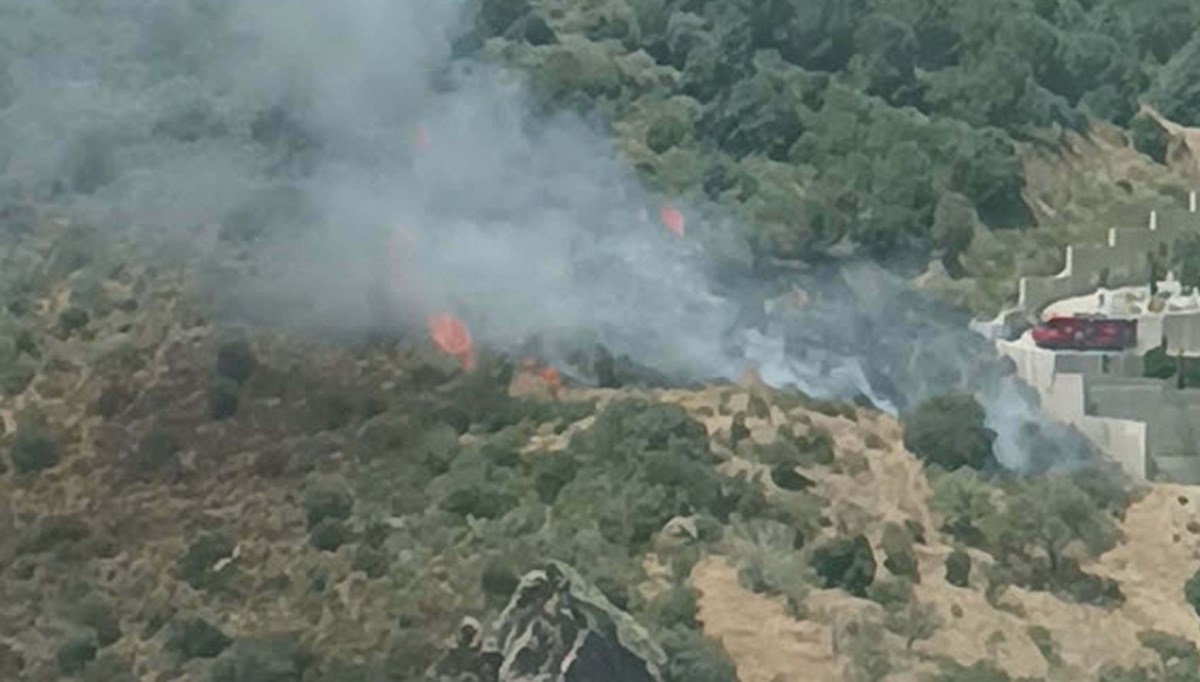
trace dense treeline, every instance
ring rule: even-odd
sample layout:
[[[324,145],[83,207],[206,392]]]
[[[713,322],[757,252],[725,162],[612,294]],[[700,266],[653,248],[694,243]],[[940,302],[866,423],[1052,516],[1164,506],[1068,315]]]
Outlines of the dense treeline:
[[[485,43],[510,60],[532,67],[554,103],[594,104],[613,118],[641,172],[668,192],[697,193],[739,205],[751,221],[749,240],[757,258],[804,258],[818,255],[847,234],[873,256],[915,256],[918,265],[931,253],[940,253],[952,272],[971,239],[972,211],[990,228],[1026,227],[1033,219],[1022,199],[1024,180],[1014,143],[1047,138],[1038,131],[1085,128],[1090,118],[1131,128],[1140,147],[1154,147],[1154,136],[1138,113],[1142,101],[1184,124],[1200,123],[1200,93],[1190,76],[1200,61],[1199,5],[1189,0],[1000,0],[992,3],[961,0],[618,0],[586,10],[539,9],[527,0],[485,0],[475,33],[462,44],[467,52]]]

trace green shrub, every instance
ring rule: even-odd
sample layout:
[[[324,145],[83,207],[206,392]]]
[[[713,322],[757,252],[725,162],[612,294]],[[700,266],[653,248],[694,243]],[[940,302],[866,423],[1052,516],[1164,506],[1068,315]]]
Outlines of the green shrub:
[[[344,523],[334,518],[325,518],[309,530],[309,541],[312,547],[322,551],[334,552],[349,540],[349,532]]]
[[[104,419],[110,419],[121,413],[133,401],[134,395],[123,383],[111,383],[104,386],[96,400],[93,409],[94,413]]]
[[[249,342],[243,339],[234,339],[222,343],[217,349],[215,371],[218,376],[227,378],[241,385],[247,381],[257,366],[257,359]]]
[[[1060,653],[1060,648],[1049,630],[1041,626],[1034,625],[1028,627],[1026,631],[1031,640],[1038,649],[1047,663],[1053,666],[1060,666],[1063,662]]]
[[[532,460],[532,471],[534,488],[540,500],[546,504],[553,504],[560,490],[573,480],[579,468],[577,461],[568,451],[537,455]]]
[[[942,529],[957,540],[970,546],[981,547],[988,542],[983,529],[999,513],[993,500],[996,491],[980,479],[974,471],[969,469],[961,469],[946,475],[938,476],[934,482],[930,507],[942,517]]]
[[[144,480],[160,477],[172,478],[179,473],[180,463],[178,456],[180,445],[173,431],[167,427],[155,426],[149,430],[139,442],[127,463],[133,477]]]
[[[164,645],[164,649],[175,654],[185,661],[197,658],[214,658],[218,656],[233,643],[233,640],[203,618],[197,617],[185,617],[172,622]]]
[[[889,610],[885,618],[885,625],[888,630],[904,638],[906,643],[906,648],[911,649],[915,642],[930,639],[942,624],[934,605],[911,602],[901,607]]]
[[[218,421],[230,418],[237,413],[239,406],[239,385],[234,381],[226,377],[218,377],[209,385],[208,397],[209,413],[211,418]]]
[[[1138,641],[1145,647],[1155,652],[1165,666],[1170,667],[1174,665],[1185,664],[1195,672],[1200,661],[1200,656],[1194,643],[1188,639],[1167,633],[1150,630],[1138,632]]]
[[[684,122],[673,116],[665,116],[656,119],[648,128],[645,137],[645,144],[654,152],[660,154],[670,149],[682,141],[687,132],[687,127]]]
[[[809,405],[810,409],[830,417],[841,417],[853,421],[857,421],[857,414],[854,405],[830,400],[814,400]]]
[[[920,404],[903,418],[905,447],[925,462],[935,464],[949,471],[965,467],[976,469],[992,468],[997,464],[992,448],[996,434],[985,426],[986,412],[971,395],[947,395],[933,398]]]
[[[864,536],[859,535],[854,537],[832,540],[814,549],[809,561],[825,588],[840,588],[857,596],[863,596],[875,578],[876,562],[870,544]]]
[[[859,620],[847,624],[843,630],[843,635],[838,638],[845,642],[845,649],[850,661],[847,679],[859,681],[881,682],[893,671],[894,665],[888,651],[885,632],[881,624]]]
[[[481,576],[481,587],[485,595],[504,601],[508,600],[514,593],[519,583],[519,578],[516,574],[507,564],[494,561],[488,561]]]
[[[735,524],[725,538],[729,548],[729,554],[737,559],[739,571],[739,581],[745,588],[758,593],[784,596],[793,610],[800,611],[807,595],[808,585],[804,582],[805,570],[801,554],[794,549],[796,532],[793,528],[774,520],[755,518]]]
[[[945,563],[945,578],[948,583],[957,587],[965,588],[969,586],[969,579],[971,567],[971,560],[969,554],[959,549],[956,549],[947,556]]]
[[[909,604],[913,597],[912,582],[905,578],[886,580],[876,580],[867,590],[866,597],[882,606],[887,611],[897,610]]]
[[[1167,149],[1168,133],[1151,116],[1139,115],[1133,118],[1129,127],[1129,134],[1135,148],[1140,152],[1160,164],[1165,162]]]
[[[217,531],[202,535],[188,547],[187,551],[178,559],[177,568],[180,577],[195,589],[200,590],[212,589],[221,585],[221,580],[228,570],[218,572],[214,570],[218,562],[231,556],[236,546],[235,538],[226,531]]]
[[[352,564],[352,569],[364,572],[370,579],[380,578],[386,574],[389,566],[389,560],[387,554],[382,550],[363,544],[356,548]]]
[[[299,682],[314,662],[314,657],[291,636],[269,636],[256,639],[237,641],[217,658],[211,669],[210,682]]]
[[[924,545],[926,543],[925,530],[922,524],[913,519],[906,519],[904,522],[904,526],[915,543]]]
[[[58,320],[58,328],[61,335],[68,336],[86,327],[90,320],[89,314],[80,307],[71,306],[62,311]]]
[[[772,482],[781,489],[795,492],[807,490],[815,485],[814,481],[802,475],[796,471],[794,466],[783,464],[777,464],[770,470],[770,474]]]
[[[884,527],[881,542],[881,548],[885,555],[884,566],[894,575],[907,577],[919,582],[920,577],[917,561],[913,551],[913,539],[907,528],[893,522],[888,522]]]
[[[39,518],[34,525],[17,543],[15,552],[18,556],[26,554],[37,554],[63,548],[65,546],[80,545],[91,536],[91,529],[86,522],[74,515],[54,515]]]
[[[531,435],[529,429],[519,425],[506,427],[488,437],[480,446],[480,453],[485,460],[497,466],[509,468],[517,466],[521,462],[520,451],[529,441]]]
[[[332,481],[324,480],[313,484],[306,493],[304,504],[308,528],[312,529],[326,519],[341,520],[349,518],[354,507],[354,499],[349,490],[344,485]]]
[[[120,625],[119,616],[114,605],[108,600],[93,594],[85,598],[79,605],[77,613],[77,619],[80,624],[89,627],[94,631],[96,642],[99,648],[104,648],[118,641],[122,634]]]
[[[39,419],[28,418],[21,421],[18,425],[17,435],[11,447],[10,457],[17,473],[24,474],[38,472],[55,466],[60,462],[62,454],[60,445],[56,441],[45,422]]]
[[[953,661],[944,661],[939,667],[938,673],[931,678],[932,682],[1012,682],[1012,677],[989,661],[979,661],[967,667]]]
[[[1098,672],[1098,682],[1156,682],[1160,679],[1157,673],[1153,673],[1143,667],[1129,669],[1111,663],[1103,664]]]
[[[23,393],[36,377],[37,371],[36,366],[24,359],[15,359],[10,361],[6,359],[0,369],[0,393],[9,397],[14,397]]]
[[[613,573],[598,569],[589,571],[587,576],[608,601],[620,610],[628,610],[629,594],[629,588],[625,581]]]
[[[739,443],[747,439],[752,435],[745,423],[746,416],[743,412],[739,412],[733,416],[730,433],[731,444],[735,449]]]
[[[80,674],[97,656],[97,647],[91,635],[76,635],[71,637],[57,649],[55,656],[59,671],[66,676],[72,676]]]
[[[1194,611],[1200,616],[1200,568],[1185,582],[1184,589],[1184,596],[1187,602],[1192,606]]]
[[[803,436],[796,435],[790,425],[784,425],[779,430],[779,438],[775,448],[771,449],[770,461],[763,459],[767,463],[793,462],[798,465],[808,467],[819,465],[829,466],[835,459],[835,451],[832,437],[825,430],[810,426],[810,433]]]
[[[82,678],[83,682],[139,682],[134,673],[134,667],[129,655],[118,653],[110,648],[108,651],[99,653],[96,659],[87,665]]]
[[[646,611],[648,619],[664,630],[670,630],[675,628],[692,629],[697,629],[697,623],[695,619],[697,608],[697,591],[683,584],[675,584],[671,588],[660,593],[647,605]]]
[[[464,481],[455,484],[439,504],[440,508],[450,513],[462,516],[472,516],[478,518],[492,519],[500,517],[517,506],[517,500],[496,483]]]
[[[736,668],[722,647],[694,630],[677,627],[666,632],[660,637],[668,662],[663,672],[664,682],[737,682]]]
[[[681,450],[699,458],[708,452],[707,431],[703,425],[695,421],[679,406],[633,399],[612,401],[599,415],[593,426],[577,435],[571,444],[572,451],[586,452],[595,457],[600,464],[617,467],[635,462],[641,454],[649,450],[662,451],[673,441],[680,442]]]

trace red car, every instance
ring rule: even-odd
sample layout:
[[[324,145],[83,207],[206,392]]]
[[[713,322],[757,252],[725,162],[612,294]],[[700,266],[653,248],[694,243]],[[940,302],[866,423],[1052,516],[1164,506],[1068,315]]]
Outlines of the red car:
[[[1036,345],[1043,348],[1085,350],[1122,350],[1136,346],[1137,320],[1103,319],[1094,319],[1070,317],[1054,317],[1032,330],[1031,335]]]

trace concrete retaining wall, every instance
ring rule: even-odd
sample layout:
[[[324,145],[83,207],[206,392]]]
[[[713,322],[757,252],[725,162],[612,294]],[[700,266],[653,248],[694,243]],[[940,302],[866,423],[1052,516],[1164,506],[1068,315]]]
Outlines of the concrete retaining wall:
[[[1134,478],[1163,477],[1177,482],[1200,484],[1200,392],[1178,390],[1169,382],[1142,378],[1142,354],[1165,343],[1168,354],[1200,357],[1200,310],[1139,314],[1137,349],[1125,354],[1058,352],[1039,348],[1026,336],[1016,341],[996,339],[997,352],[1012,359],[1018,375],[1039,393],[1043,410],[1051,417],[1073,425]],[[1148,253],[1155,253],[1166,266],[1168,253],[1178,238],[1199,228],[1194,193],[1189,202],[1192,213],[1173,214],[1169,223],[1160,223],[1158,213],[1152,212],[1146,228],[1110,229],[1106,243],[1068,246],[1065,267],[1057,276],[1021,278],[1018,307],[1005,311],[985,328],[995,333],[1020,319],[1034,319],[1050,304],[1060,300],[1090,294],[1102,286],[1113,288],[1146,284],[1151,277]]]
[[[1102,355],[1078,353],[1059,353],[1037,347],[1026,339],[1016,341],[997,341],[997,350],[1001,355],[1011,358],[1016,366],[1017,375],[1037,391],[1043,411],[1052,418],[1075,426],[1105,455],[1120,465],[1125,472],[1136,479],[1146,479],[1149,463],[1146,422],[1088,412],[1087,377],[1102,375],[1106,368]],[[1137,364],[1140,373],[1140,358],[1132,358]]]
[[[1171,212],[1168,220],[1160,221],[1156,212],[1152,212],[1148,226],[1141,228],[1111,228],[1105,244],[1084,244],[1068,246],[1066,250],[1066,261],[1063,271],[1055,276],[1022,278],[1019,284],[1018,309],[1034,314],[1055,301],[1092,292],[1106,282],[1110,288],[1144,284],[1150,279],[1150,264],[1147,254],[1154,253],[1161,257],[1165,267],[1170,249],[1179,237],[1200,227],[1200,221],[1195,213]]]
[[[1165,313],[1162,317],[1162,336],[1165,340],[1167,353],[1172,356],[1181,354],[1187,357],[1200,357],[1200,310],[1174,313]]]
[[[1163,457],[1194,457],[1200,463],[1200,393],[1188,390],[1179,391],[1172,382],[1152,379],[1115,379],[1104,377],[1090,377],[1086,389],[1086,404],[1089,413],[1137,421],[1146,424],[1147,430],[1146,450],[1157,460]]]
[[[1194,457],[1177,457],[1155,456],[1154,465],[1150,478],[1188,485],[1200,485],[1200,458]]]

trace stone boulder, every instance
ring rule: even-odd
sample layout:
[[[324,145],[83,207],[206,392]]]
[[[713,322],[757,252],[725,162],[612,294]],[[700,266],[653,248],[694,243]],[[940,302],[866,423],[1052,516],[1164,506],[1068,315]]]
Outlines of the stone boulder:
[[[448,644],[446,652],[429,676],[437,681],[508,682],[661,682],[660,667],[666,663],[666,655],[644,628],[628,614],[615,607],[603,594],[568,565],[551,561],[523,576],[508,604],[486,636],[481,625],[473,619],[465,618],[458,634]]]

